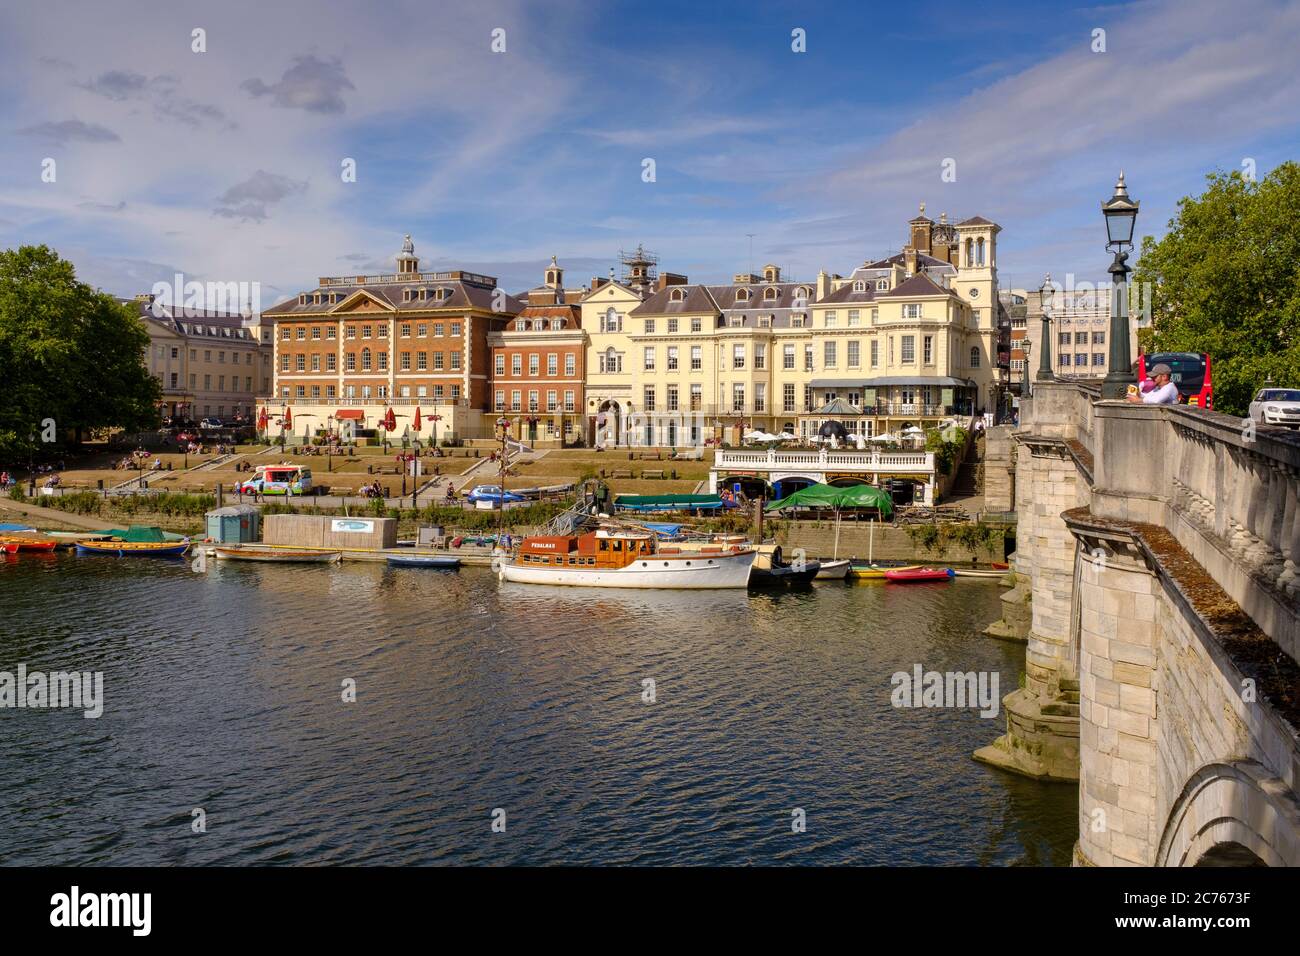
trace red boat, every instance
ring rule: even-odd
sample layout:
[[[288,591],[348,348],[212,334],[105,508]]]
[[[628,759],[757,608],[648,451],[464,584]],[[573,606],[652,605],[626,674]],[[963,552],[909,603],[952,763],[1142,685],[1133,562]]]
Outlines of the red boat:
[[[904,583],[927,581],[947,580],[953,576],[953,571],[949,569],[921,568],[886,570],[883,576],[890,581]]]
[[[0,540],[0,548],[10,554],[16,554],[20,551],[52,552],[56,547],[57,543],[54,539],[46,539],[15,537],[10,537]]]

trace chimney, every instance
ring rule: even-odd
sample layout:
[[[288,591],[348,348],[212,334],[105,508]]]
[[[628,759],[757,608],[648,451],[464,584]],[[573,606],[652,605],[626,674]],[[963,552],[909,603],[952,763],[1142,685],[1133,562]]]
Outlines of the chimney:
[[[816,292],[817,301],[823,300],[830,291],[830,277],[824,269],[819,272],[817,277]]]
[[[918,261],[917,250],[914,246],[909,245],[904,248],[905,269],[906,275],[913,276],[917,274],[917,265]]]

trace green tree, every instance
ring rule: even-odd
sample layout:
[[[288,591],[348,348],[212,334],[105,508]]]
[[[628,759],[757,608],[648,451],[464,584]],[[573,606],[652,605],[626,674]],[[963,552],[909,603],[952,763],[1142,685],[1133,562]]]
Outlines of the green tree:
[[[43,448],[42,435],[49,420],[60,439],[70,435],[79,440],[89,430],[115,426],[135,431],[156,424],[160,388],[144,364],[150,338],[135,309],[76,280],[74,267],[45,245],[0,251],[0,369],[4,370],[5,385],[0,408],[0,460],[20,461]]]
[[[1146,237],[1134,279],[1152,283],[1152,329],[1140,332],[1140,340],[1154,350],[1204,352],[1211,356],[1216,410],[1244,416],[1253,393],[1270,377],[1277,386],[1300,387],[1300,227],[1300,165],[1286,161],[1260,181],[1247,181],[1238,173],[1217,172],[1207,176],[1208,187],[1200,197],[1184,197],[1166,235],[1158,241]]]

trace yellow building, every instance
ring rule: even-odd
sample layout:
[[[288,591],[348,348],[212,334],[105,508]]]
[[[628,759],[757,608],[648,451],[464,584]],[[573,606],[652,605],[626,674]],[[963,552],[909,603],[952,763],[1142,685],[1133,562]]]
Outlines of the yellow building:
[[[154,307],[153,296],[144,293],[131,301],[137,306],[150,339],[146,364],[162,388],[162,416],[189,420],[220,419],[229,424],[255,420],[256,397],[269,391],[272,381],[271,356],[271,328],[254,318],[205,310]]]

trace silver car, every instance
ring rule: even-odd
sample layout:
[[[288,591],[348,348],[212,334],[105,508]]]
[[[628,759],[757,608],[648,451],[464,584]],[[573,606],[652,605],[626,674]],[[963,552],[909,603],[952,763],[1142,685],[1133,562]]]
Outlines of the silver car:
[[[1300,389],[1265,388],[1259,390],[1250,404],[1248,410],[1249,417],[1258,423],[1300,428]]]

